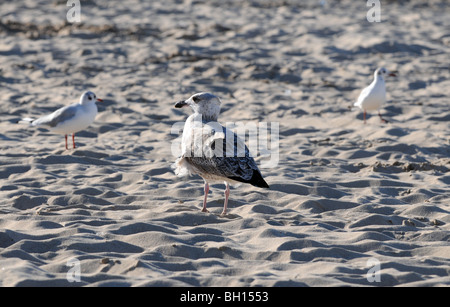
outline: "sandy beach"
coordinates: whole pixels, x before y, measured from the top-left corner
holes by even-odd
[[[67,22],[67,1],[22,0],[0,4],[0,286],[191,286],[195,287],[398,286],[450,286],[450,22],[448,1],[381,1],[381,22],[368,22],[366,1],[337,1],[251,0],[81,1],[80,22]],[[220,123],[276,123],[279,127],[279,148],[267,148],[279,161],[262,168],[269,158],[262,152],[253,154],[270,189],[260,189],[247,184],[232,187],[226,216],[220,216],[224,200],[224,185],[211,185],[207,213],[202,213],[203,181],[199,176],[178,179],[171,166],[177,158],[172,151],[182,132],[178,129],[192,112],[188,109],[174,109],[174,103],[199,92],[211,92],[222,99]],[[77,135],[77,149],[64,150],[64,136],[16,123],[23,117],[39,117],[78,100],[84,90],[92,90],[101,99],[95,123]],[[364,125],[362,111],[351,107],[362,89],[372,82],[374,69],[382,66],[399,73],[386,81],[387,102],[379,112],[390,122],[382,124],[376,112],[370,112]]]

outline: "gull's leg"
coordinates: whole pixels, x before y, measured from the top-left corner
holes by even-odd
[[[228,182],[224,183],[226,184],[226,188],[224,193],[225,195],[224,207],[222,212],[221,215],[223,216],[227,214],[227,210],[228,200],[230,194],[230,190]]]
[[[73,148],[75,149],[76,148],[75,141],[75,133],[72,134]]]
[[[65,146],[67,151],[68,149],[68,141],[67,140],[68,136],[66,134],[65,136]]]
[[[388,121],[382,118],[381,113],[380,115],[380,111],[378,111],[378,114],[382,123],[388,123]]]
[[[364,110],[363,115],[364,120],[364,124],[366,124],[366,110]]]
[[[209,185],[206,181],[205,183],[204,188],[204,196],[203,207],[201,211],[204,212],[209,212],[206,208],[207,198],[209,190]]]

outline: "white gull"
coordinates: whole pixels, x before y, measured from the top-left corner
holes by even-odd
[[[364,123],[366,123],[366,111],[373,111],[378,110],[378,114],[382,122],[387,122],[381,115],[379,110],[386,101],[386,95],[385,76],[396,76],[395,72],[391,72],[386,69],[382,67],[375,70],[374,75],[374,80],[370,85],[363,89],[354,105],[360,108],[363,112]]]
[[[81,96],[79,102],[61,108],[50,114],[41,117],[37,119],[29,118],[24,118],[18,122],[23,123],[27,123],[31,126],[42,126],[57,134],[65,134],[65,144],[67,150],[68,146],[67,138],[68,134],[72,134],[73,148],[76,148],[75,141],[75,133],[85,129],[92,124],[98,112],[96,104],[97,101],[102,101],[102,99],[97,98],[95,94],[90,91],[86,91]]]

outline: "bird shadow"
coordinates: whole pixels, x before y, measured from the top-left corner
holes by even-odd
[[[228,213],[224,215],[222,214],[212,213],[215,215],[220,218],[228,219],[231,220],[238,219],[242,219],[242,216],[236,214]]]

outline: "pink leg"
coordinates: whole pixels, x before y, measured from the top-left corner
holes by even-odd
[[[388,123],[388,121],[382,118],[381,113],[380,115],[380,111],[378,111],[378,114],[382,123]]]
[[[68,136],[66,134],[65,136],[65,146],[67,151],[68,149],[68,141],[67,140]]]
[[[223,210],[221,214],[223,216],[227,214],[227,210],[228,200],[230,193],[230,191],[229,184],[226,182],[225,196],[224,206]]]
[[[206,181],[205,183],[204,188],[204,196],[203,207],[201,211],[204,212],[209,212],[206,208],[207,198],[209,190],[209,185]]]
[[[75,149],[76,148],[75,141],[75,133],[72,134],[73,148]]]

